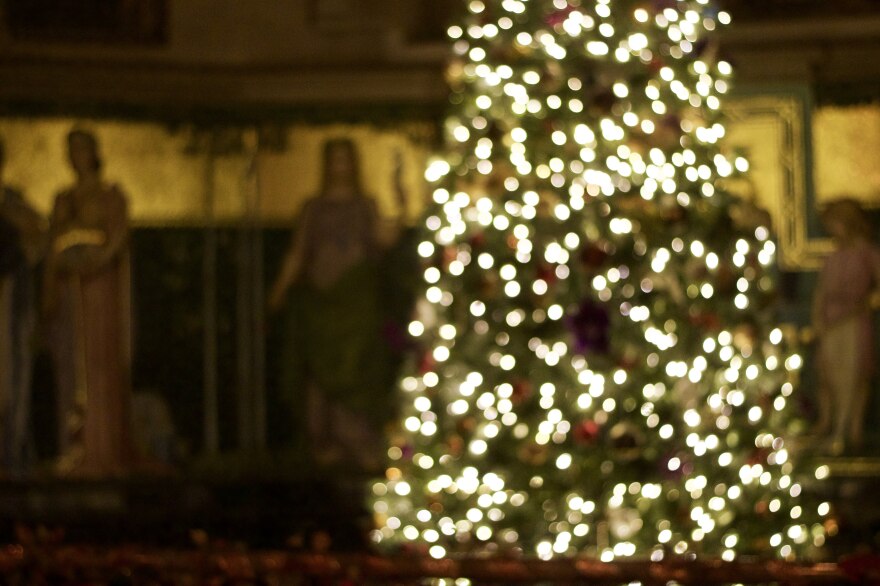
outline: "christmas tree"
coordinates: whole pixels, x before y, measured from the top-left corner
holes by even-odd
[[[731,18],[708,0],[471,0],[463,24],[448,28],[454,54],[449,68],[452,108],[445,126],[447,149],[426,173],[434,195],[418,250],[424,264],[425,293],[409,330],[419,349],[401,383],[401,426],[391,439],[386,477],[371,485],[377,544],[422,547],[435,557],[467,552],[552,556],[586,554],[606,560],[636,556],[658,560],[669,556],[712,555],[728,560],[747,552],[790,558],[824,541],[820,519],[829,505],[807,506],[786,433],[791,431],[796,376],[802,362],[775,322],[772,274],[776,252],[769,228],[723,188],[726,180],[748,171],[748,161],[724,148],[723,99],[729,90],[732,66],[721,58],[713,34]]]

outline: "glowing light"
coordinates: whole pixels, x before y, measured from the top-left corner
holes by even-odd
[[[600,41],[591,41],[587,43],[586,48],[589,53],[596,56],[604,56],[609,53],[609,49],[608,45],[604,42]]]

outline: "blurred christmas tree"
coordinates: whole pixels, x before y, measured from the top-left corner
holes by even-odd
[[[371,487],[378,524],[372,536],[381,545],[411,544],[439,557],[456,552],[516,552],[543,557],[589,553],[604,559],[702,554],[730,559],[747,552],[791,557],[824,541],[823,525],[811,520],[827,513],[827,504],[806,508],[786,437],[792,430],[794,380],[801,363],[774,322],[772,278],[775,248],[762,214],[744,213],[743,204],[722,188],[725,179],[747,171],[747,162],[724,149],[723,102],[733,68],[719,57],[712,33],[731,19],[708,0],[472,0],[464,24],[449,28],[455,57],[449,68],[453,108],[446,124],[448,151],[427,170],[435,204],[426,215],[420,248],[427,288],[410,331],[421,349],[402,383],[401,429],[392,439],[386,476]]]

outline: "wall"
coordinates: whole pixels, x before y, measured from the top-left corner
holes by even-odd
[[[158,44],[41,42],[13,38],[0,13],[0,102],[18,101],[68,103],[72,101],[183,106],[288,105],[310,103],[444,103],[446,91],[442,76],[445,47],[438,35],[457,0],[278,0],[168,0],[166,40]],[[740,85],[795,84],[862,84],[876,88],[880,73],[880,14],[876,10],[851,16],[834,15],[738,20],[723,36],[724,47],[737,66]],[[326,5],[325,14],[316,9]]]
[[[189,0],[185,2],[169,2],[167,41],[154,45],[49,42],[16,39],[0,24],[0,100],[67,101],[73,100],[144,104],[162,103],[209,105],[306,102],[336,102],[435,101],[445,94],[440,73],[443,47],[415,47],[404,44],[401,27],[414,5],[400,0],[350,0],[357,9],[350,20],[332,15],[322,20],[302,0]]]

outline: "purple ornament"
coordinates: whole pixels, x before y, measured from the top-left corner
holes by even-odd
[[[610,346],[610,320],[608,311],[605,306],[590,299],[586,299],[580,305],[577,312],[567,318],[566,323],[574,338],[574,350],[581,354],[607,354]]]

